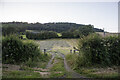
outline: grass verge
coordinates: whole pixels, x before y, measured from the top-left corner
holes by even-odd
[[[50,55],[45,56],[47,55],[42,55],[41,59],[38,60],[40,61],[33,61],[29,60],[28,62],[24,63],[23,63],[17,66],[20,66],[19,70],[17,69],[18,70],[14,69],[16,70],[10,70],[10,69],[12,65],[11,65],[7,67],[8,66],[3,66],[3,73],[2,77],[5,78],[42,78],[39,72],[35,72],[36,70],[35,71],[34,67],[39,68],[40,68],[44,69],[46,66],[50,58]]]
[[[78,71],[78,69],[75,71],[86,77],[93,78],[117,78],[115,79],[119,78],[119,76],[118,72],[114,70],[110,70],[107,68],[83,68],[79,69]],[[112,68],[111,67],[111,69],[112,69]]]
[[[41,78],[41,75],[39,73],[31,71],[32,70],[25,70],[23,71],[3,71],[3,79],[6,78]]]
[[[76,60],[77,60],[78,57],[79,59],[78,55],[78,54],[68,54],[67,53],[66,58],[68,64],[71,68],[72,69],[76,71],[78,73],[85,77],[90,78],[113,78],[118,79],[119,77],[118,69],[117,66],[114,66],[108,67],[109,66],[105,67],[101,67],[100,65],[98,66],[99,65],[87,67],[82,66],[78,67],[77,64]],[[79,55],[79,56],[83,56],[81,55]]]

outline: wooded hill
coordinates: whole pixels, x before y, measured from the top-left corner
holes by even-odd
[[[88,26],[88,25],[81,24],[71,23],[64,22],[52,23],[43,23],[45,24],[38,23],[34,23],[20,22],[2,22],[3,30],[3,32],[6,28],[10,29],[11,28],[13,32],[15,30],[19,32],[24,32],[26,30],[41,30],[52,31],[59,32],[68,31],[70,29],[77,29],[82,26]],[[94,31],[97,32],[103,32],[103,30],[101,29],[94,28]],[[89,25],[89,26],[93,26],[94,25]]]
[[[58,38],[79,38],[83,36],[86,36],[91,33],[96,32],[103,32],[103,30],[101,29],[94,28],[94,26],[92,25],[77,24],[75,23],[60,22],[54,23],[43,23],[45,24],[40,23],[36,22],[38,23],[34,23],[20,22],[3,22],[2,25],[2,33],[4,36],[12,34],[24,34],[28,37],[26,38],[33,39],[43,39]],[[56,34],[60,33],[63,36],[59,36]],[[33,31],[31,32],[28,31]]]

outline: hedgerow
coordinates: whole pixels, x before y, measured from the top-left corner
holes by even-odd
[[[38,59],[36,58],[40,56],[40,50],[39,50],[37,45],[30,41],[23,41],[17,37],[12,35],[8,36],[7,36],[2,39],[2,59],[3,63],[19,63],[28,61],[29,59],[33,60]]]
[[[119,65],[120,59],[120,38],[116,36],[112,37],[113,36],[107,37],[103,37],[105,38],[98,36],[100,35],[95,34],[91,34],[93,35],[90,35],[86,37],[81,38],[79,42],[78,48],[79,48],[81,52],[81,56],[79,56],[77,61],[78,67],[83,66],[99,65],[109,66],[112,65]]]

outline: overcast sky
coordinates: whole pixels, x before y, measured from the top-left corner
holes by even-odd
[[[53,2],[41,2],[37,0],[21,0],[17,1],[13,0],[1,0],[0,3],[0,22],[7,22],[18,21],[34,23],[35,22],[45,23],[50,22],[71,22],[81,24],[90,24],[94,25],[94,27],[103,29],[104,27],[105,29],[105,31],[112,32],[118,32],[118,2],[114,2],[111,0],[111,2],[77,2],[77,0],[75,0],[73,3],[72,0],[68,2],[55,2],[52,0]]]

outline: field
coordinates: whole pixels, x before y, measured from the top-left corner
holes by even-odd
[[[104,36],[104,32],[95,32],[98,34],[103,37],[114,36],[118,36],[118,33],[113,33],[105,32],[105,34]]]
[[[59,51],[64,53],[65,54],[69,53],[71,52],[69,51],[74,49],[72,48],[77,46],[77,39],[50,39],[48,40],[39,40],[35,42],[38,44],[39,44],[41,50],[43,51],[45,49],[48,51]]]

